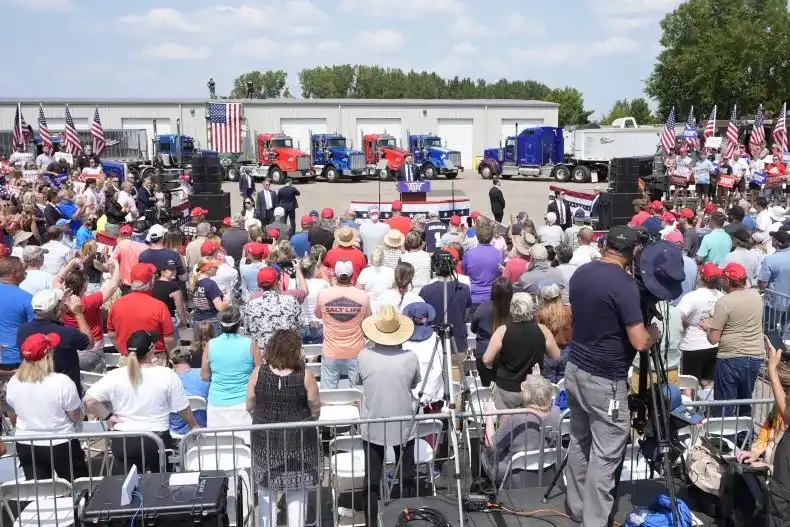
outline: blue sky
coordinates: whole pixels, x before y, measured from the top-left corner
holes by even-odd
[[[27,48],[5,56],[0,92],[7,97],[206,97],[206,79],[214,77],[219,95],[228,93],[235,75],[255,69],[286,69],[293,92],[298,95],[297,72],[304,67],[335,63],[362,63],[434,71],[444,76],[533,79],[555,87],[568,85],[581,89],[596,118],[608,110],[616,99],[643,96],[643,80],[650,73],[658,51],[659,19],[683,0],[401,0],[139,0],[135,2],[88,0],[0,0],[5,19],[4,40],[29,43]],[[63,65],[80,64],[76,69]]]

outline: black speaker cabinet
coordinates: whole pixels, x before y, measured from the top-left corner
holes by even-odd
[[[626,225],[635,214],[633,203],[634,200],[643,198],[642,194],[637,192],[633,193],[604,192],[600,196],[600,209],[599,222],[602,229],[607,230],[616,225]]]
[[[630,193],[639,191],[639,179],[653,174],[653,166],[654,160],[653,156],[644,156],[640,157],[614,158],[610,161],[610,169],[608,178],[611,191],[617,193]]]
[[[192,158],[192,179],[193,183],[212,183],[217,182],[221,183],[222,179],[222,172],[219,157],[209,157],[197,156]]]
[[[218,193],[211,193],[195,194],[189,197],[189,208],[200,207],[209,211],[206,217],[206,221],[213,224],[213,222],[221,222],[226,217],[231,216],[231,197],[229,192],[222,192]]]

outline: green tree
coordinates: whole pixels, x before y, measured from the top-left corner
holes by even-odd
[[[658,57],[653,72],[645,82],[645,92],[659,103],[658,115],[664,120],[673,105],[678,111],[682,108],[710,108],[715,104],[727,114],[734,104],[738,104],[739,114],[752,116],[758,105],[763,103],[769,112],[776,112],[790,96],[790,14],[785,0],[689,0],[662,19],[660,44],[663,48]]]
[[[584,109],[584,103],[583,96],[579,90],[569,87],[558,89],[553,89],[549,91],[544,100],[559,104],[559,113],[558,118],[560,127],[575,124],[586,124],[590,122],[589,118],[593,111]]]
[[[352,65],[334,65],[303,69],[298,75],[301,88],[302,96],[309,99],[350,98],[355,83],[355,78],[357,67]]]
[[[248,82],[252,82],[253,88],[252,90],[253,94],[252,98],[259,99],[284,98],[291,98],[292,96],[287,85],[287,73],[282,70],[268,70],[263,72],[255,70],[241,75],[234,80],[234,86],[229,98],[233,99],[241,99],[248,98],[248,91],[247,86]]]
[[[634,117],[639,125],[649,124],[653,124],[655,120],[651,113],[648,103],[644,98],[636,98],[631,100],[625,99],[616,101],[608,114],[603,117],[602,124],[607,125],[611,124],[616,119],[626,117]]]

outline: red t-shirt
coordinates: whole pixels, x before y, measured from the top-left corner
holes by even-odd
[[[102,315],[103,296],[102,292],[97,292],[81,298],[83,313],[87,323],[90,328],[93,339],[96,344],[103,340]],[[75,328],[79,328],[75,318],[71,313],[66,313],[63,317],[63,321],[64,325]]]
[[[391,228],[399,230],[405,236],[410,232],[411,228],[411,219],[406,216],[396,216],[385,221]]]
[[[172,336],[174,329],[169,311],[164,302],[154,298],[148,293],[133,291],[115,301],[110,310],[107,323],[108,332],[115,332],[118,352],[127,355],[126,342],[135,331],[142,330],[160,333],[160,338],[155,347],[155,352],[165,352],[163,337]]]
[[[524,272],[526,272],[529,262],[528,260],[519,257],[509,258],[506,264],[502,275],[512,283],[516,283]]]
[[[641,211],[633,216],[630,222],[631,226],[640,226],[648,219],[653,216],[651,214],[645,211]]]
[[[361,271],[366,265],[366,257],[362,251],[354,247],[335,247],[328,251],[323,262],[327,267],[333,270],[337,262],[346,260],[352,263],[354,271],[352,278],[352,282],[356,284],[357,278]]]

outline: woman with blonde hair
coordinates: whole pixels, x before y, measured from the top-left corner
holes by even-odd
[[[79,257],[81,261],[81,267],[87,278],[87,287],[86,294],[90,294],[101,290],[103,279],[103,274],[109,271],[107,264],[109,252],[108,248],[103,254],[98,251],[98,243],[94,240],[90,240],[85,242],[79,251]]]
[[[151,432],[159,436],[166,448],[174,448],[175,444],[169,432],[170,413],[177,413],[192,430],[198,427],[193,415],[181,381],[178,376],[170,367],[154,365],[153,352],[158,335],[141,330],[133,333],[126,343],[128,354],[126,366],[112,370],[90,387],[85,395],[84,402],[89,413],[108,423],[110,429],[122,431],[142,431]],[[149,439],[120,438],[111,439],[111,448],[114,459],[113,469],[123,475],[134,463],[141,473],[146,471],[159,472],[159,449],[156,443]]]
[[[394,268],[383,266],[384,254],[384,247],[380,245],[373,249],[371,254],[370,265],[362,270],[359,275],[357,280],[356,287],[362,289],[368,293],[370,298],[371,310],[375,314],[378,310],[378,299],[382,293],[392,288],[394,284]]]
[[[414,292],[412,283],[414,275],[414,267],[409,263],[399,262],[394,270],[394,286],[390,289],[381,293],[378,298],[376,311],[372,311],[374,315],[378,313],[384,305],[394,306],[399,313],[407,306],[413,303],[424,302],[424,299]]]
[[[547,327],[552,334],[558,347],[562,350],[571,342],[572,318],[571,307],[563,304],[561,287],[555,283],[539,284],[539,298],[542,303],[535,316],[536,321]],[[567,359],[566,354],[562,354],[557,360],[544,356],[542,374],[551,382],[556,383],[564,377],[564,372]]]
[[[37,333],[26,338],[21,345],[22,362],[7,385],[6,402],[11,409],[10,416],[16,423],[16,436],[46,436],[76,433],[75,424],[83,419],[84,415],[80,398],[75,384],[66,374],[55,373],[52,352],[60,343],[60,335],[53,333],[47,334]],[[26,479],[51,479],[55,473],[57,477],[69,480],[88,475],[88,469],[79,440],[46,439],[40,441],[22,442],[16,444],[17,453]]]
[[[324,265],[323,264],[325,258],[328,251],[323,245],[313,245],[310,250],[309,256],[316,261],[317,269],[314,276],[316,278],[320,278],[332,283],[334,279],[333,270]]]
[[[307,255],[298,262],[307,285],[307,295],[302,303],[301,338],[303,344],[318,344],[323,343],[323,322],[315,314],[316,303],[318,294],[323,290],[332,286],[326,279],[316,277],[317,268],[319,267],[318,262],[309,255]]]
[[[489,368],[496,366],[496,371],[493,392],[496,409],[511,409],[520,408],[522,404],[521,384],[529,373],[542,365],[545,356],[556,360],[560,358],[560,351],[551,332],[546,326],[534,320],[534,303],[529,293],[515,293],[511,299],[510,312],[510,320],[495,330],[482,359],[485,366]]]
[[[223,331],[217,317],[219,313],[227,309],[230,303],[225,299],[221,290],[213,279],[220,264],[216,259],[209,257],[202,257],[196,267],[196,271],[190,283],[194,308],[192,319],[193,328],[203,322],[210,322],[218,335]]]

